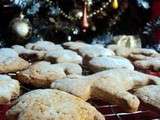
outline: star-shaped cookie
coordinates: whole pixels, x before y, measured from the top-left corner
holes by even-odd
[[[140,103],[139,99],[134,95],[127,91],[140,86],[144,86],[152,83],[153,84],[160,84],[160,78],[142,73],[136,71],[125,69],[111,69],[113,70],[109,70],[97,73],[92,75],[86,76],[72,76],[68,78],[63,79],[54,81],[51,86],[53,88],[62,90],[82,98],[85,100],[87,100],[91,98],[97,98],[110,103],[119,105],[123,108],[128,112],[132,112],[137,111]]]
[[[54,80],[64,78],[68,75],[73,74],[82,74],[82,69],[80,65],[72,63],[66,63],[52,64],[49,62],[45,61],[41,61],[33,64],[27,69],[18,73],[17,74],[17,79],[21,82],[25,84],[30,85],[36,87],[46,87],[50,86],[50,85]]]

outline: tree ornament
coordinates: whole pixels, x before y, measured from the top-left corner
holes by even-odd
[[[149,0],[137,0],[138,5],[139,7],[143,7],[145,9],[149,9],[150,7]]]
[[[81,11],[77,11],[76,16],[75,14],[76,18],[81,19],[83,16],[83,12]]]
[[[113,0],[112,5],[112,6],[114,9],[118,9],[119,5],[118,4],[118,0]]]
[[[93,0],[87,0],[89,6],[91,6],[93,4]]]
[[[36,2],[38,3],[33,3],[33,4],[28,10],[27,8],[27,13],[26,11],[27,15],[34,15],[39,12],[40,7],[40,3]]]
[[[87,17],[87,4],[88,3],[84,2],[84,6],[83,15],[83,22],[82,26],[83,28],[83,32],[86,32],[86,30],[89,26],[88,20]]]
[[[53,6],[49,7],[49,15],[54,16],[58,16],[60,13],[60,9],[58,5],[57,6]]]
[[[24,40],[26,40],[30,38],[32,32],[32,28],[30,23],[29,20],[24,18],[24,15],[21,14],[20,17],[15,18],[10,22],[9,27],[11,34],[12,34],[11,37],[15,40],[19,42],[24,42]]]
[[[31,0],[10,0],[10,2],[19,7],[23,9],[27,6],[31,4],[32,4],[33,1]]]

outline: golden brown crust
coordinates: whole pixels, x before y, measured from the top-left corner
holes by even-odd
[[[40,41],[33,43],[29,43],[25,45],[25,48],[33,50],[42,51],[58,50],[63,50],[63,47],[61,45],[57,45],[52,42],[48,41]]]
[[[48,51],[45,56],[45,59],[50,61],[54,63],[69,63],[82,64],[82,57],[75,52],[71,50],[63,49],[65,50],[53,51]]]
[[[91,98],[97,98],[108,102],[113,104],[117,104],[123,108],[128,112],[133,112],[138,110],[139,104],[140,103],[137,97],[134,95],[128,92],[128,90],[132,90],[134,88],[147,85],[151,83],[154,84],[160,84],[160,78],[141,73],[136,71],[125,69],[111,69],[113,70],[109,70],[101,72],[88,76],[73,76],[63,79],[54,81],[51,86],[51,87],[55,89],[59,89],[73,94],[82,98],[85,100],[87,100]]]
[[[11,47],[18,53],[20,57],[24,58],[26,60],[35,60],[33,61],[38,60],[43,60],[46,53],[45,51],[41,51],[35,50],[27,49],[22,46],[18,45],[15,45]]]
[[[120,68],[125,68],[130,70],[134,70],[134,66],[132,64],[128,59],[118,56],[108,56],[104,57],[97,57],[93,58],[89,61],[87,65],[88,69],[95,73],[96,72],[104,71],[106,70]]]
[[[8,48],[4,48],[0,49],[0,73],[3,73],[16,72],[27,68],[30,64],[26,61],[19,57],[17,53],[12,49]]]
[[[13,79],[10,77],[6,75],[0,75],[0,104],[8,103],[9,101],[19,96],[20,92],[20,86],[18,81]]]
[[[114,51],[116,55],[131,59],[132,60],[142,60],[157,56],[159,56],[159,55],[156,51],[152,49],[138,48],[130,48],[114,45],[109,45],[108,48]]]
[[[82,74],[82,69],[78,64],[68,63],[51,64],[50,62],[42,61],[40,62],[38,62],[32,65],[26,70],[22,71],[18,73],[17,74],[17,79],[21,82],[25,84],[37,87],[46,87],[50,86],[50,85],[54,80],[64,78],[68,75],[73,74]]]
[[[160,109],[160,85],[150,85],[148,86],[147,86],[137,89],[135,93],[133,93],[145,103],[153,106],[159,109]]]
[[[149,70],[158,71],[159,73],[160,69],[160,55],[159,57],[147,58],[149,59],[142,60],[138,60],[134,62],[134,65],[138,68],[144,70]]]
[[[79,98],[64,92],[58,90],[46,89],[44,90],[37,90],[29,92],[22,96],[18,99],[16,104],[7,112],[7,116],[8,120],[105,120],[103,116],[92,106],[88,103]]]

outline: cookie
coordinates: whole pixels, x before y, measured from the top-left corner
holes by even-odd
[[[29,66],[29,63],[23,59],[18,56],[18,53],[12,49],[8,48],[3,48],[1,49],[0,50],[0,73],[4,73],[15,72],[25,69]]]
[[[60,45],[57,45],[52,42],[48,41],[39,41],[35,43],[28,43],[25,47],[25,48],[34,50],[43,51],[57,50],[61,50],[64,48]]]
[[[72,63],[81,64],[82,62],[82,57],[75,52],[74,51],[63,49],[65,50],[53,51],[48,51],[46,54],[45,59],[50,61],[54,63]]]
[[[152,49],[138,48],[131,48],[123,47],[115,45],[110,45],[106,48],[113,50],[114,51],[116,55],[131,59],[132,60],[140,60],[147,59],[151,57],[159,56],[159,55],[156,51]]]
[[[128,59],[118,56],[109,56],[105,57],[96,57],[92,59],[88,62],[87,66],[89,69],[89,70],[93,72],[97,72],[106,70],[120,68],[124,68],[132,70],[134,70],[134,66],[132,64]]]
[[[150,58],[143,60],[138,60],[134,62],[134,64],[136,67],[137,68],[143,70],[147,70],[160,71],[160,57],[153,57],[155,58]]]
[[[64,43],[63,44],[64,48],[66,48],[72,50],[77,51],[81,48],[83,47],[90,46],[89,44],[82,42],[66,42]]]
[[[88,103],[79,98],[64,92],[58,90],[44,89],[45,90],[40,89],[39,90],[35,90],[25,94],[18,99],[16,103],[7,113],[7,119],[10,120],[105,120],[105,119],[101,113],[99,112],[92,106]]]
[[[83,63],[86,64],[87,64],[90,59],[96,57],[106,56],[110,56],[114,55],[114,52],[112,50],[104,48],[102,45],[98,44],[91,45],[86,43],[80,42],[67,42],[62,45],[66,48],[69,49],[76,51],[79,55],[81,55],[83,58]]]
[[[83,64],[86,65],[88,64],[89,60],[91,60],[93,58],[98,57],[111,56],[115,55],[113,51],[109,49],[104,48],[103,46],[95,45],[91,45],[89,46],[80,48],[78,51],[78,52],[83,58]]]
[[[68,63],[51,64],[50,62],[42,61],[41,61],[32,65],[26,70],[22,71],[18,73],[17,74],[17,79],[24,84],[30,85],[36,87],[46,87],[50,86],[50,85],[54,80],[64,78],[68,75],[73,74],[80,74],[82,73],[82,69],[81,68],[78,64]]]
[[[13,79],[10,77],[6,75],[0,75],[0,104],[8,103],[9,101],[19,96],[20,92],[20,86],[18,81]]]
[[[11,47],[19,54],[19,56],[26,60],[36,60],[34,61],[39,60],[43,60],[46,53],[47,52],[34,50],[24,48],[24,47],[19,45],[15,45]]]
[[[111,56],[115,55],[113,51],[109,49],[105,48],[101,46],[94,45],[90,45],[90,46],[80,48],[79,50],[79,54],[84,57],[87,56],[89,58],[99,57],[106,56]]]
[[[150,83],[155,84],[160,84],[160,78],[142,73],[135,71],[127,69],[112,69],[106,71],[100,72],[92,75],[86,76],[77,76],[79,75],[73,76],[68,76],[68,78],[56,80],[51,84],[51,88],[58,89],[72,94],[81,98],[85,100],[92,98],[100,99],[106,102],[108,102],[112,104],[116,104],[123,108],[125,111],[129,112],[133,112],[137,111],[140,103],[139,99],[134,95],[128,92],[128,90],[131,90],[140,86],[144,86],[150,84]]]
[[[145,103],[153,106],[159,109],[160,109],[160,85],[149,85],[151,86],[146,86],[138,89],[136,90],[135,95],[139,97],[137,98],[139,98]]]

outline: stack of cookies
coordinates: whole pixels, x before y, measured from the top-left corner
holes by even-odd
[[[160,93],[160,78],[140,72],[136,71],[135,68],[148,69],[152,69],[155,71],[160,71],[160,54],[153,50],[138,48],[128,48],[111,45],[106,48],[103,46],[98,44],[92,45],[80,42],[68,42],[60,45],[47,41],[39,41],[35,43],[30,43],[24,46],[15,45],[10,48],[4,48],[0,49],[0,105],[14,101],[14,103],[6,114],[7,120],[63,120],[104,120],[104,116],[91,105],[87,101],[90,99],[99,99],[109,103],[118,105],[127,112],[136,112],[138,109],[140,104],[140,100],[155,107],[160,108],[160,97],[157,97],[156,93]],[[31,90],[26,93],[22,92],[21,86],[29,87]],[[84,74],[86,70],[89,74]],[[14,78],[11,74],[15,74]]]

